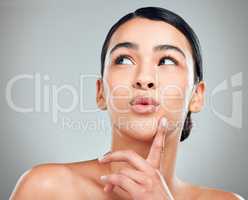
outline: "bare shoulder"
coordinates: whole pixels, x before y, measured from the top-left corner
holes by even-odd
[[[178,179],[178,182],[181,187],[181,191],[178,196],[178,199],[189,200],[193,200],[191,199],[198,200],[210,200],[208,199],[215,200],[244,200],[244,198],[237,194],[233,192],[229,192],[221,189],[216,188],[212,188],[204,186],[197,185],[187,182]]]
[[[230,192],[218,189],[211,188],[207,188],[209,189],[206,189],[206,191],[204,191],[206,197],[209,197],[209,199],[218,200],[244,200],[244,198],[237,194],[233,192]]]
[[[233,192],[230,192],[215,188],[201,187],[198,188],[199,192],[199,198],[196,199],[201,200],[209,200],[207,199],[216,200],[244,200],[244,198],[237,194]]]
[[[35,199],[71,199],[78,199],[83,197],[87,197],[87,187],[92,187],[93,182],[88,178],[84,175],[84,170],[82,170],[83,173],[79,173],[74,166],[77,166],[77,164],[72,164],[49,163],[47,164],[42,164],[35,166],[29,170],[24,173],[19,179],[10,197],[10,200],[19,200],[26,199],[24,200]],[[81,167],[87,169],[90,164],[87,162],[82,162]]]

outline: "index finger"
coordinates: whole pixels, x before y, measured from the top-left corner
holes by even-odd
[[[148,156],[146,160],[150,163],[153,167],[158,168],[160,167],[160,162],[161,154],[163,147],[163,140],[166,133],[165,132],[167,124],[167,119],[164,117],[162,117],[159,121],[159,123],[156,135],[155,136],[152,143]]]

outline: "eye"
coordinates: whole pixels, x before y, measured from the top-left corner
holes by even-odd
[[[161,60],[160,58],[159,65],[178,65],[178,61],[175,59],[169,56],[167,56],[163,57]]]
[[[115,64],[121,64],[128,65],[132,65],[133,63],[130,57],[126,55],[122,55],[118,56],[115,60]]]

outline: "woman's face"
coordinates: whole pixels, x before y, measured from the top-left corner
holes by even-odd
[[[186,115],[188,111],[189,100],[191,96],[193,87],[193,59],[190,45],[186,38],[181,32],[171,25],[162,21],[157,21],[141,18],[136,18],[126,22],[118,28],[111,38],[105,60],[105,67],[103,81],[101,85],[105,101],[112,124],[122,134],[126,134],[139,140],[150,141],[156,132],[158,120],[165,115],[170,123],[168,131],[172,131],[175,124],[182,126]],[[132,100],[138,96],[142,96],[152,98],[160,105],[138,105],[139,104],[151,104],[150,99],[148,101],[136,100]],[[131,105],[133,103],[137,105]],[[174,137],[180,137],[179,135]]]

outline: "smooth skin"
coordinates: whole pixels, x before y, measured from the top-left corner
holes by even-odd
[[[124,199],[147,200],[235,200],[242,199],[238,194],[217,189],[194,185],[179,179],[175,172],[177,152],[179,146],[183,123],[178,123],[179,125],[169,127],[177,122],[183,122],[188,111],[195,113],[200,111],[204,104],[205,83],[202,81],[195,86],[193,82],[193,59],[190,45],[182,33],[172,26],[164,22],[139,18],[135,18],[120,26],[111,38],[106,58],[104,75],[104,79],[98,79],[96,83],[97,92],[96,97],[97,104],[100,109],[108,111],[112,125],[112,140],[111,151],[102,158],[86,161],[58,164],[54,163],[37,165],[23,174],[18,181],[11,195],[10,200],[56,200],[70,199],[77,200],[87,199],[92,200],[120,200]],[[138,95],[148,95],[162,103],[157,112],[139,114],[132,112],[129,108],[130,98]],[[172,49],[154,48],[162,44],[168,44],[179,48],[184,54]],[[140,126],[126,126],[135,121],[147,125],[145,129]],[[169,95],[177,95],[179,90],[182,98],[165,98]],[[112,50],[117,44],[126,43],[136,45],[126,45]],[[163,88],[177,88],[163,93]],[[119,123],[121,118],[125,118],[124,125]],[[150,125],[150,121],[155,121],[155,126]],[[162,123],[164,116],[167,123]],[[126,55],[117,60],[121,55]],[[169,58],[164,56],[169,56],[174,59]]]

